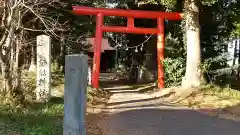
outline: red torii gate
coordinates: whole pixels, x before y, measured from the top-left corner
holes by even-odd
[[[73,6],[73,13],[80,15],[97,15],[96,24],[95,42],[94,49],[94,53],[92,73],[92,85],[95,89],[99,87],[100,63],[101,55],[101,48],[102,38],[103,32],[116,32],[125,33],[146,34],[157,34],[157,49],[158,71],[158,88],[164,88],[164,70],[163,66],[164,54],[164,19],[171,20],[182,20],[181,13],[173,12],[162,12],[152,11],[130,10],[116,9],[96,8],[80,6]],[[104,26],[104,16],[114,16],[127,17],[127,27],[119,26]],[[134,26],[134,18],[138,18],[157,19],[157,28],[138,28]]]

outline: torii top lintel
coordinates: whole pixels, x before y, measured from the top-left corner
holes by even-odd
[[[174,12],[164,12],[152,11],[134,10],[115,9],[100,8],[96,8],[81,6],[73,6],[73,13],[80,15],[96,15],[100,13],[104,16],[116,16],[132,18],[141,18],[152,19],[156,19],[160,18],[170,20],[181,20],[183,15],[182,13]]]

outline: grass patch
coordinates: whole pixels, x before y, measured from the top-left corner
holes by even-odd
[[[53,99],[49,102],[46,104],[33,104],[27,108],[18,108],[5,106],[1,106],[0,109],[0,135],[62,135],[63,131],[63,120],[64,104],[63,99],[59,98],[57,99]],[[86,116],[87,135],[102,135],[101,131],[100,130],[97,126],[98,125],[94,125],[94,120],[98,119],[98,118],[97,114],[91,114],[87,113]]]
[[[1,106],[0,109],[0,135],[62,135],[63,131],[63,122],[64,104],[63,99],[59,98],[60,99],[53,99],[49,102],[46,104],[32,104],[27,107],[29,108],[18,108],[6,106]],[[86,117],[87,135],[102,135],[100,130],[99,129],[93,122],[96,117],[96,119],[98,118],[97,114],[88,114],[87,112]]]
[[[6,107],[2,107],[1,109],[0,118],[0,130],[0,134],[3,135],[7,135],[13,133],[17,135],[58,135],[62,134],[63,109],[63,104],[57,104],[51,105],[51,103],[43,105],[39,105],[39,106],[35,105],[36,108],[24,108],[18,109]]]
[[[222,98],[227,98],[231,99],[240,100],[240,91],[238,90],[233,89],[229,88],[224,88],[214,85],[208,85],[204,87],[203,86],[202,91],[205,93],[212,95],[219,96],[217,97],[224,99]]]
[[[205,108],[218,109],[222,109],[231,107],[236,106],[240,104],[240,91],[229,88],[222,88],[218,86],[214,85],[205,85],[207,86],[203,86],[199,89],[188,89],[190,90],[182,89],[176,89],[175,92],[176,90],[175,94],[170,97],[171,100],[175,100],[173,101],[179,103],[185,106],[187,106],[191,108]]]
[[[24,95],[26,100],[28,100],[24,106],[11,106],[8,104],[0,105],[0,135],[62,135],[63,131],[63,120],[64,106],[64,102],[63,98],[59,97],[55,97],[51,99],[48,103],[43,104],[39,103],[34,103],[33,101],[34,95],[34,91],[36,87],[36,81],[35,74],[26,72],[23,72],[22,77],[22,85],[24,89]],[[88,86],[88,90],[87,97],[88,105],[100,103],[104,103],[110,95],[100,89],[93,89]],[[53,72],[52,77],[52,91],[56,91],[59,93],[64,93],[64,76],[57,72]],[[97,118],[96,114],[86,114],[87,135],[102,135],[99,130],[97,126],[93,125],[93,119]]]

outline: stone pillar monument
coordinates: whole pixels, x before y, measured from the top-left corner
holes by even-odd
[[[83,54],[78,54],[80,55],[69,55],[65,57],[65,80],[64,101],[64,120],[63,131],[63,135],[86,135],[85,122],[86,102],[86,96],[87,86],[88,80],[87,82],[88,74],[88,58],[87,56]]]
[[[37,101],[46,102],[48,101],[50,96],[51,90],[51,85],[50,87],[51,79],[51,40],[49,36],[43,35],[41,35],[37,37],[37,82],[36,87],[37,85],[36,92],[36,99]]]

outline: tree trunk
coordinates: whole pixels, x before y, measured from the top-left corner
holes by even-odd
[[[58,68],[61,69],[62,69],[62,73],[64,73],[65,69],[65,65],[64,67],[65,63],[65,44],[66,46],[65,42],[65,38],[66,37],[62,36],[60,44],[60,54],[58,64]]]
[[[182,81],[182,86],[185,87],[199,87],[203,81],[203,74],[201,70],[201,59],[200,40],[200,33],[199,14],[199,9],[197,4],[198,0],[185,0],[185,15],[186,27],[187,47],[187,60],[186,71],[185,76]]]
[[[15,1],[15,0],[4,1],[4,6],[8,7],[4,9],[3,14],[2,23],[4,23],[5,27],[4,31],[5,31],[3,36],[1,37],[0,48],[0,61],[2,69],[2,73],[4,80],[3,84],[3,88],[7,94],[12,94],[13,86],[13,82],[14,72],[13,70],[14,66],[13,66],[15,62],[14,58],[16,45],[14,42],[14,41],[16,37],[16,29],[19,16],[17,15],[19,15],[16,9],[17,8],[11,8],[16,4]]]
[[[35,46],[33,44],[31,47],[31,63],[29,68],[29,72],[36,72],[36,67],[37,69],[36,64],[36,56],[37,52],[36,54]]]
[[[21,70],[19,68],[19,55],[21,42],[21,38],[19,39],[17,39],[16,50],[15,56],[16,54],[15,59],[14,70],[16,77],[15,76],[15,80],[16,86],[15,84],[15,89],[19,89],[19,88],[21,85]]]
[[[13,41],[13,28],[11,27],[8,33],[8,35],[4,45],[5,48],[4,49],[2,48],[1,56],[2,66],[1,64],[3,72],[3,74],[2,72],[4,79],[4,90],[7,92],[11,92],[11,91],[13,87],[12,83],[11,68],[11,60],[8,59],[11,58],[11,49],[9,49],[13,46],[11,45]]]
[[[157,71],[157,55],[156,46],[151,45],[154,44],[156,44],[157,41],[156,36],[153,36],[144,47],[145,52],[146,51],[143,62],[141,70],[143,70],[143,81],[149,82],[150,81],[156,80],[157,79],[157,75],[155,71]]]

